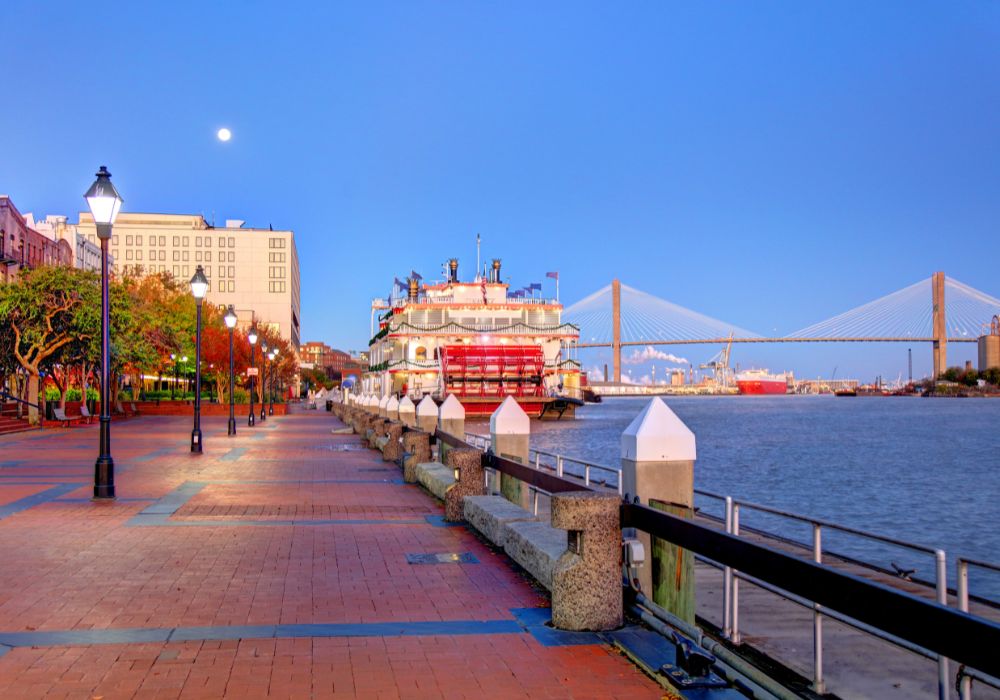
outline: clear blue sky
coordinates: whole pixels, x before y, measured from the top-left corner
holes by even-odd
[[[758,332],[789,332],[942,271],[999,297],[997,266],[1000,178],[1000,4],[994,2],[514,3],[456,2],[340,3],[91,3],[7,1],[3,10],[0,188],[24,211],[76,214],[97,165],[107,163],[131,211],[200,212],[295,230],[301,262],[303,337],[355,349],[367,346],[369,299],[412,268],[430,276],[446,256],[457,255],[471,274],[476,231],[483,235],[485,255],[499,255],[516,285],[541,280],[547,270],[560,270],[563,301],[574,301],[618,276],[627,284]],[[806,374],[893,375],[906,368],[904,348],[741,348],[734,359]],[[700,362],[715,351],[705,347],[680,353]],[[915,349],[918,371],[926,371],[931,351]],[[228,145],[213,138],[221,125],[234,130]]]

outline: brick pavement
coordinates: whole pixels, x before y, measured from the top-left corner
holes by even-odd
[[[337,420],[324,412],[271,417],[253,429],[239,424],[236,438],[226,437],[225,418],[204,419],[205,454],[189,454],[190,418],[144,417],[113,424],[112,439],[118,502],[90,502],[97,425],[0,437],[0,698],[323,698],[629,698],[662,697],[660,688],[594,636],[552,646],[552,634],[536,636],[515,611],[548,605],[547,597],[466,528],[441,526],[442,507],[416,486],[402,484],[400,470],[361,446],[357,437],[330,434]],[[407,554],[470,554],[478,563],[409,564]]]

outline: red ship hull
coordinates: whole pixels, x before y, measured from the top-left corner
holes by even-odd
[[[739,393],[745,395],[782,395],[787,393],[787,383],[783,381],[753,380],[747,380],[745,381],[737,381]]]

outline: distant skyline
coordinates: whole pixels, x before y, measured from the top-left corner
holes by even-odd
[[[97,165],[108,165],[130,211],[191,213],[295,231],[301,261],[303,337],[346,349],[367,348],[370,300],[412,269],[435,279],[445,257],[459,256],[463,278],[474,274],[476,233],[483,235],[483,258],[501,257],[514,285],[543,282],[547,296],[555,291],[544,272],[559,270],[561,300],[575,302],[618,277],[626,284],[713,317],[764,333],[785,334],[926,278],[937,269],[993,296],[1000,296],[995,254],[1000,202],[1000,4],[905,2],[815,4],[593,3],[374,3],[310,7],[179,2],[164,6],[120,4],[98,14],[78,3],[11,1],[3,7],[7,31],[0,52],[9,102],[0,115],[0,188],[24,212],[77,216]],[[906,346],[741,346],[733,361],[807,376],[906,377]],[[699,365],[718,347],[659,347]],[[915,375],[930,371],[930,348],[913,347]],[[974,345],[950,348],[951,365],[974,359]],[[596,350],[583,359],[589,367],[607,363]],[[216,138],[221,128],[231,129],[231,141]]]

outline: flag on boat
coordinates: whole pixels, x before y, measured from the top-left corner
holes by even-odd
[[[547,272],[546,275],[547,278],[551,278],[557,280],[559,279],[559,274],[556,270],[555,272]]]
[[[418,281],[422,281],[423,277],[416,272],[411,270],[410,277]]]
[[[541,283],[531,283],[526,289],[529,291],[541,291],[542,287]]]
[[[395,279],[394,277],[394,282],[395,286],[399,288],[404,290],[408,288],[408,285],[397,277]]]

